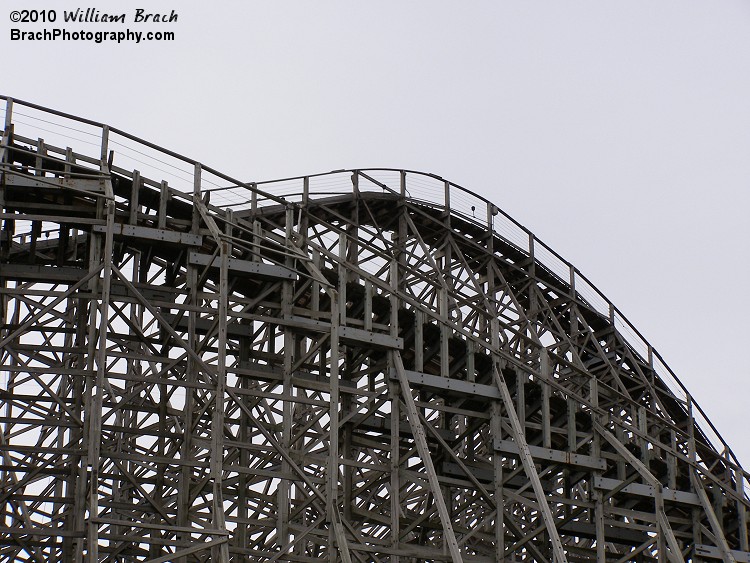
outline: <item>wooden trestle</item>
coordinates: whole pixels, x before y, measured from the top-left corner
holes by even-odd
[[[0,394],[0,560],[30,562],[382,562],[749,561],[747,474],[652,348],[580,273],[485,199],[433,175],[393,170],[353,170],[259,184],[243,183],[113,128],[6,98],[0,160]],[[68,147],[39,139],[47,131],[77,132],[81,128],[99,135]],[[127,153],[141,159],[150,172],[128,165]],[[169,175],[173,168],[184,172],[180,186]]]

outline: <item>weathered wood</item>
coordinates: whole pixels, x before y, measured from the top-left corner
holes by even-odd
[[[748,476],[650,344],[579,271],[490,202],[437,176],[402,170],[354,170],[249,185],[112,128],[7,98],[0,157],[0,499],[6,508],[0,527],[1,552],[21,562],[129,560],[184,563],[208,557],[216,561],[403,561],[605,560],[617,561],[748,560]],[[44,111],[45,120],[102,135],[92,147],[58,147],[37,135],[15,135],[14,114]],[[142,153],[139,172],[124,164],[118,149],[123,144]],[[192,188],[164,170],[192,171]]]
[[[453,563],[459,563],[463,561],[459,546],[456,539],[451,518],[441,491],[426,439],[425,433],[403,367],[403,363],[398,352],[394,351],[392,355],[401,390],[401,398],[407,409],[407,415],[421,459],[425,469],[432,493],[436,503],[441,522],[446,544],[451,555]]]

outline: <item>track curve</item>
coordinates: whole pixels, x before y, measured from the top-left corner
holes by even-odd
[[[748,474],[662,359],[620,312],[581,273],[494,204],[438,176],[405,170],[360,169],[248,184],[109,126],[3,97],[0,257],[0,453],[0,490],[6,506],[0,529],[0,553],[10,561],[359,561],[750,561],[747,526]]]

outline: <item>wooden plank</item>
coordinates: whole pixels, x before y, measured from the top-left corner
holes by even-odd
[[[696,557],[697,556],[712,559],[720,560],[724,559],[721,549],[717,547],[699,544],[694,547]],[[750,563],[750,552],[745,552],[736,550],[732,550],[731,553],[735,561],[739,562]]]
[[[146,298],[153,302],[176,303],[178,295],[184,295],[184,290],[174,289],[164,286],[137,284],[136,286],[141,294]],[[123,297],[127,297],[131,295],[126,286],[116,281],[112,283],[111,291],[111,295],[119,298]]]
[[[395,349],[402,350],[404,345],[403,338],[399,337],[393,337],[389,335],[355,328],[343,326],[339,328],[339,336],[341,341],[346,344],[357,345],[363,347],[383,349]]]
[[[606,542],[623,543],[636,547],[648,541],[649,537],[647,533],[641,530],[628,528],[626,523],[624,526],[614,526],[608,525],[604,526],[604,536]],[[582,521],[571,521],[562,525],[560,529],[564,534],[593,539],[597,537],[596,530],[596,526],[594,523]]]
[[[203,236],[182,232],[131,225],[121,224],[115,224],[113,227],[113,232],[115,236],[122,236],[178,244],[182,244],[190,246],[202,246],[203,242]],[[93,232],[102,233],[106,232],[106,227],[102,225],[94,225]]]
[[[598,476],[594,476],[594,487],[603,490],[613,490],[617,489],[624,493],[652,498],[656,498],[656,489],[652,485],[633,483],[623,486],[623,481],[616,479],[606,478]],[[700,501],[697,494],[689,492],[663,488],[662,493],[664,500],[696,506],[700,506]]]
[[[4,279],[21,280],[26,280],[30,279],[41,283],[48,281],[57,283],[63,281],[78,282],[88,274],[88,270],[80,268],[37,265],[19,264],[11,264],[3,263],[0,272],[0,278]]]
[[[528,480],[525,476],[520,474],[503,479],[500,484],[495,476],[494,466],[482,467],[467,463],[465,465],[476,479],[483,483],[495,483],[495,486],[507,489],[517,489],[528,486]],[[458,465],[449,461],[440,463],[441,474],[451,477],[462,478],[466,477],[466,471]],[[543,488],[548,494],[555,490],[556,485],[554,481],[550,480],[541,480]],[[463,482],[469,484],[470,480],[463,479]],[[498,459],[503,459],[499,455]]]
[[[528,445],[528,449],[532,457],[537,461],[547,461],[566,465],[582,467],[595,470],[606,471],[606,460],[604,459],[575,453],[571,452],[546,448],[538,446]],[[520,449],[517,443],[511,440],[495,439],[494,446],[494,450],[510,454],[520,457]]]
[[[497,387],[461,380],[442,377],[415,371],[405,370],[405,374],[410,384],[423,387],[448,391],[455,394],[461,394],[500,400],[500,394]],[[397,379],[398,377],[396,370],[392,368],[390,374],[391,379]]]
[[[330,333],[331,325],[330,323],[302,317],[292,316],[290,318],[278,319],[278,324],[280,325],[289,327],[293,329],[299,329],[323,334],[324,333]]]
[[[85,179],[78,178],[74,179],[47,177],[38,177],[16,174],[8,174],[6,178],[6,185],[22,188],[48,188],[71,189],[78,191],[91,192],[95,194],[101,194],[105,192],[99,178]]]
[[[246,274],[250,277],[256,277],[260,279],[272,281],[279,280],[294,280],[297,276],[295,272],[283,266],[263,263],[254,261],[249,261],[233,258],[228,258],[228,268],[231,272]],[[208,266],[214,268],[218,268],[220,264],[220,260],[218,256],[213,256],[196,252],[190,252],[188,256],[188,260],[190,264]]]
[[[106,221],[102,219],[98,219],[87,217],[79,217],[68,215],[49,215],[34,213],[36,214],[22,213],[0,213],[0,219],[8,219],[16,221],[42,221],[46,222],[73,225],[78,224],[82,224],[98,225],[105,229]]]

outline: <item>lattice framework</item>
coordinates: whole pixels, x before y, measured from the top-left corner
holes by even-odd
[[[487,200],[436,176],[397,170],[353,170],[249,185],[110,127],[7,99],[0,157],[2,164],[0,254],[1,495],[0,556],[15,561],[328,561],[749,561],[747,474],[661,358],[611,303],[577,270]],[[53,135],[93,135],[95,150],[75,149],[36,137],[42,130]]]

